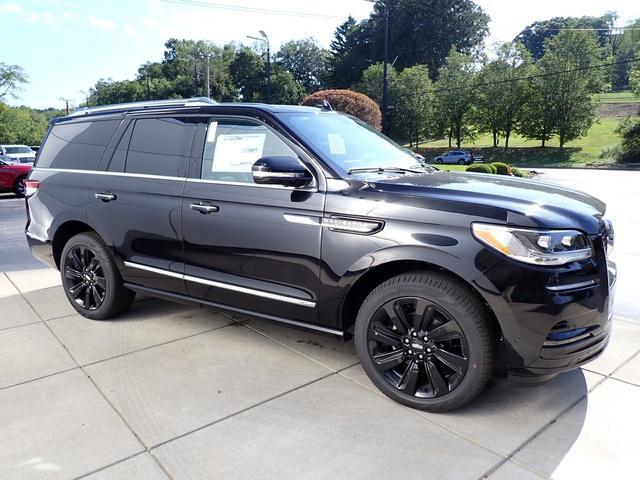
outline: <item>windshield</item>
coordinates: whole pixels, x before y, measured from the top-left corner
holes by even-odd
[[[13,146],[9,147],[5,147],[5,150],[7,154],[18,154],[29,153],[33,153],[33,152],[29,147],[25,146]]]
[[[358,169],[391,169],[395,168],[413,169],[420,168],[419,162],[408,152],[363,122],[349,116],[333,113],[286,113],[281,116],[285,124],[310,145],[323,160],[343,175]]]

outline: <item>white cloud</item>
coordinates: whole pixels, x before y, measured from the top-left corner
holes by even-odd
[[[113,20],[109,19],[100,18],[93,16],[89,16],[89,22],[92,27],[96,29],[108,31],[113,31],[117,29],[117,25]]]
[[[131,37],[135,36],[136,32],[133,26],[129,24],[126,24],[123,29],[126,35],[130,37]]]
[[[19,14],[22,12],[22,8],[17,4],[13,2],[7,2],[9,3],[4,3],[0,5],[0,13],[8,13]]]
[[[52,14],[48,12],[44,12],[41,16],[41,18],[42,22],[46,24],[51,25],[55,23],[55,18]]]

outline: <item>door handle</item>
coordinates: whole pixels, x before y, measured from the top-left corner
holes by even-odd
[[[203,214],[207,214],[214,213],[219,211],[219,207],[214,205],[196,204],[190,204],[190,208]]]
[[[109,193],[95,193],[95,198],[103,201],[104,202],[109,202],[114,200],[117,198],[115,194]]]

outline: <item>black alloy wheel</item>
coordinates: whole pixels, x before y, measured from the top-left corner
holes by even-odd
[[[135,292],[125,287],[123,280],[117,267],[112,253],[97,233],[88,231],[76,235],[69,239],[63,249],[60,259],[60,269],[63,288],[66,296],[74,309],[80,314],[88,318],[96,320],[104,320],[115,317],[127,310],[134,300]]]
[[[477,396],[485,386],[493,370],[495,345],[495,335],[491,316],[481,299],[462,281],[440,272],[416,271],[396,275],[381,283],[364,300],[357,315],[354,332],[356,350],[366,374],[383,393],[394,400],[410,407],[433,412],[449,411],[463,406]]]
[[[369,354],[390,385],[408,395],[423,398],[441,397],[456,388],[466,373],[469,361],[467,341],[458,323],[444,310],[426,299],[411,297],[401,297],[387,302],[378,309],[369,325],[368,340]]]
[[[78,306],[85,310],[93,311],[99,308],[104,301],[107,291],[107,285],[105,276],[102,265],[95,253],[85,246],[80,245],[70,249],[67,253],[64,270],[64,276],[68,280],[66,287],[68,294]]]

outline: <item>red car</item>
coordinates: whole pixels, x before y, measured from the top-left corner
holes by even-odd
[[[25,181],[31,170],[33,164],[19,164],[9,163],[1,159],[0,160],[0,190],[6,191],[4,190],[13,191],[18,197],[23,197],[25,193]]]

